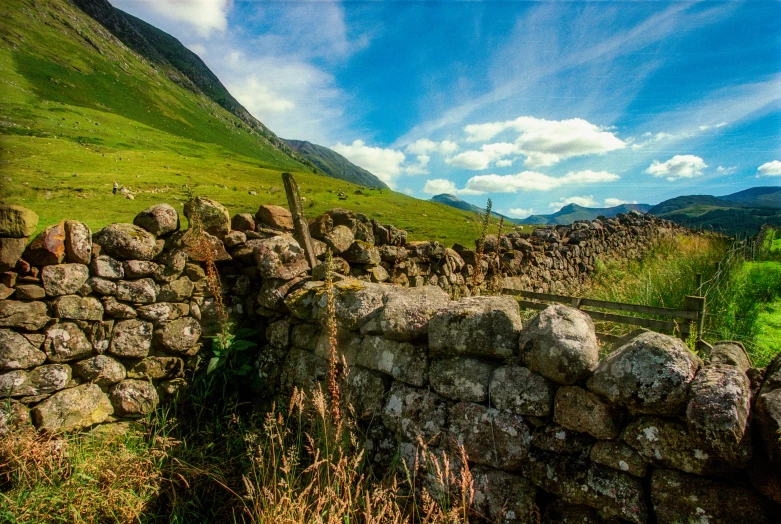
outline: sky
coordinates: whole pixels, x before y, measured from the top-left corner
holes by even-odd
[[[200,57],[241,104],[279,136],[328,146],[377,176],[392,188],[420,199],[447,192],[482,208],[490,197],[495,211],[517,218],[551,213],[568,203],[604,208],[626,202],[653,204],[683,194],[725,195],[752,187],[781,185],[781,2],[758,0],[720,2],[604,1],[579,2],[477,1],[351,1],[111,0],[113,5],[169,32]]]

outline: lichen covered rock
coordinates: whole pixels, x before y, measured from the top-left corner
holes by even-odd
[[[103,422],[113,413],[112,404],[97,384],[87,384],[59,392],[37,405],[32,411],[32,417],[38,429],[51,432],[76,430]]]

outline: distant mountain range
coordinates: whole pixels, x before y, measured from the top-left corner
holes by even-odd
[[[579,220],[593,220],[600,216],[604,216],[609,218],[614,217],[619,213],[627,213],[634,210],[645,213],[653,206],[646,204],[622,204],[617,206],[605,208],[593,208],[585,207],[574,204],[569,204],[564,206],[558,211],[552,214],[542,215],[532,215],[520,221],[520,223],[527,224],[557,225],[570,224]]]
[[[285,143],[294,151],[312,163],[319,171],[328,176],[370,188],[381,189],[389,189],[387,185],[370,172],[354,164],[341,155],[326,147],[304,141],[288,139],[284,139]]]
[[[485,209],[471,204],[447,193],[436,195],[430,199],[430,201],[443,204],[461,210],[473,212],[484,216]],[[498,219],[504,217],[505,221],[516,224],[521,224],[520,220],[507,217],[492,211],[491,216]]]

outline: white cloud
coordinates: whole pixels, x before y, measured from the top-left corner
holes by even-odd
[[[535,213],[533,208],[526,209],[520,208],[510,208],[508,212],[506,213],[508,217],[515,218],[520,218],[518,219],[526,218]]]
[[[500,161],[504,157],[517,153],[517,149],[515,145],[511,143],[502,142],[498,143],[486,144],[482,146],[480,151],[472,150],[461,153],[452,158],[446,159],[446,163],[459,167],[472,170],[479,170],[488,168],[492,162]]]
[[[718,172],[724,175],[727,175],[732,174],[736,172],[738,168],[739,167],[735,166],[725,167],[720,165],[716,168]]]
[[[207,52],[205,46],[199,43],[194,43],[187,46],[190,50],[201,57],[206,56]]]
[[[562,198],[558,201],[549,203],[549,207],[559,209],[569,204],[575,204],[579,206],[586,207],[598,207],[600,203],[596,202],[591,194],[587,196],[575,196],[566,198]]]
[[[781,161],[775,160],[759,166],[758,171],[757,178],[762,177],[768,177],[781,176]]]
[[[682,178],[693,178],[702,175],[702,170],[708,167],[705,163],[702,158],[692,155],[676,155],[662,164],[656,159],[645,172],[655,177],[666,177],[668,181],[672,181]]]
[[[396,187],[395,179],[401,175],[403,170],[402,165],[407,157],[403,152],[394,150],[368,146],[361,140],[355,140],[352,144],[346,145],[340,142],[330,148],[339,153],[355,164],[371,172],[393,189]]]
[[[208,37],[213,30],[223,31],[227,30],[227,14],[233,4],[230,0],[120,0],[111,2],[120,9],[127,10],[124,4],[130,4],[132,7],[131,11],[140,6],[173,21],[183,22],[196,30],[201,36]]]
[[[604,171],[596,172],[589,170],[575,172],[570,172],[561,177],[555,177],[532,171],[526,171],[513,175],[499,175],[493,174],[476,176],[469,179],[466,184],[466,189],[476,194],[493,192],[502,193],[514,193],[520,191],[531,191],[535,190],[546,191],[566,185],[610,182],[620,179],[618,175]]]
[[[639,202],[635,201],[628,201],[616,198],[606,198],[604,202],[606,207],[613,207],[618,206],[624,204],[636,204]]]
[[[456,194],[458,191],[454,182],[444,179],[433,179],[431,180],[427,180],[423,190],[424,193],[435,195],[444,193],[451,194]]]
[[[417,155],[425,155],[432,152],[437,152],[443,155],[448,155],[453,153],[459,149],[459,145],[454,142],[449,140],[445,140],[441,142],[435,142],[426,138],[424,138],[416,141],[406,147],[404,152]]]
[[[716,129],[724,127],[728,125],[727,122],[722,122],[712,125],[703,125],[699,126],[699,130],[704,131],[706,131],[710,129]]]
[[[571,157],[605,153],[626,147],[626,143],[607,130],[580,118],[557,121],[541,119],[528,116],[524,116],[508,121],[466,125],[463,130],[467,135],[467,142],[482,142],[490,140],[504,131],[514,131],[521,134],[515,139],[515,152],[526,155],[525,165],[532,167],[549,166]]]
[[[414,190],[408,187],[407,187],[403,189],[403,191],[404,193],[410,196],[414,195]]]
[[[262,115],[267,115],[270,113],[283,113],[294,109],[296,106],[294,102],[281,96],[269,87],[269,83],[260,79],[255,75],[251,75],[245,78],[243,83],[236,85],[232,85],[228,88],[235,98],[251,113],[258,116],[262,120]]]
[[[513,161],[514,160],[508,159],[504,159],[506,160],[499,160],[494,164],[498,167],[508,167],[512,165]]]

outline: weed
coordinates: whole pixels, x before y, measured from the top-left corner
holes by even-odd
[[[490,222],[492,203],[490,197],[487,201],[485,212],[482,218],[482,228],[477,243],[475,255],[475,271],[473,277],[473,286],[476,292],[478,291],[477,287],[482,280],[482,261],[485,247],[485,243]]]

